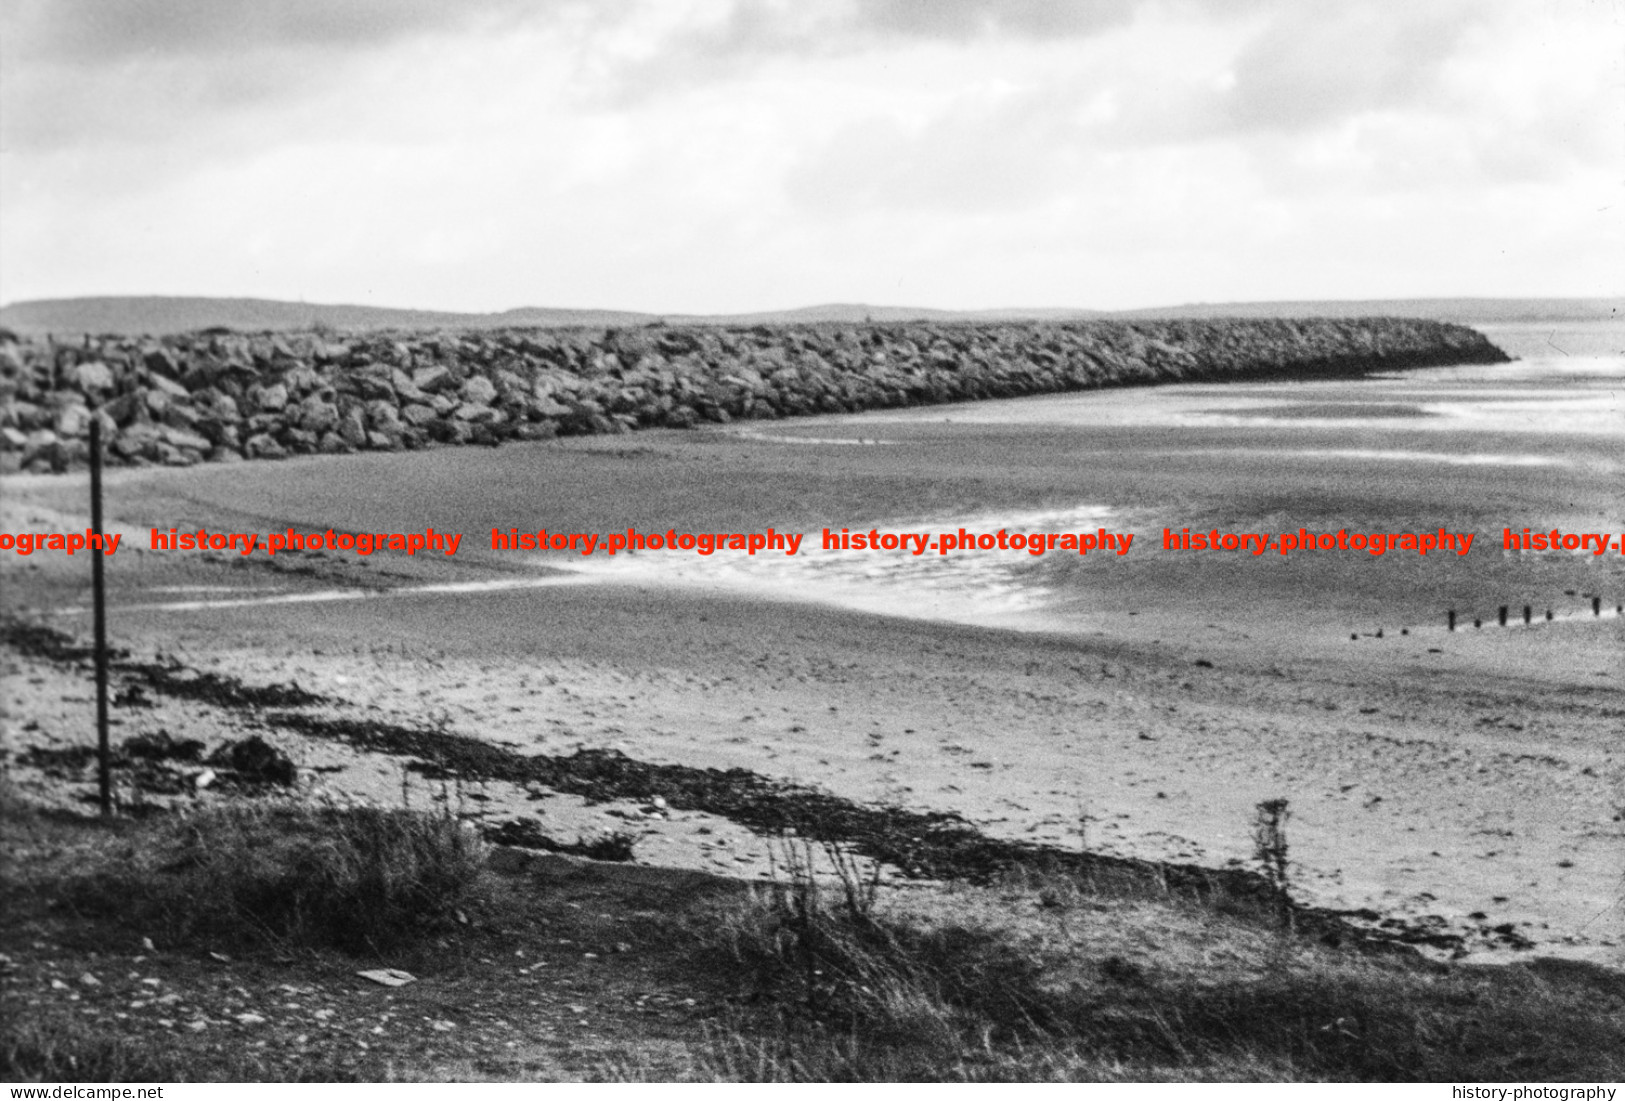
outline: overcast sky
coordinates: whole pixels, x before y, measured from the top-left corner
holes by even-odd
[[[1027,306],[1127,307],[1218,300],[1477,295],[1618,295],[1625,287],[1625,0],[591,0],[3,0],[0,48],[0,300],[100,294],[200,294],[486,311],[524,305],[728,313],[841,301],[960,308]]]

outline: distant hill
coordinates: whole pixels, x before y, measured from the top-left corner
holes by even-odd
[[[782,311],[724,315],[655,314],[629,311],[527,307],[492,313],[466,313],[353,305],[312,304],[245,298],[111,296],[24,301],[0,307],[0,326],[21,334],[166,334],[218,327],[250,332],[329,328],[340,330],[531,327],[632,326],[654,323],[751,325],[832,322],[847,323],[1123,319],[1153,320],[1210,317],[1300,317],[1409,316],[1471,324],[1625,321],[1625,299],[1410,299],[1306,302],[1204,303],[1115,312],[1068,308],[1013,308],[965,311],[856,304],[829,304]]]
[[[166,297],[114,297],[29,300],[0,308],[0,325],[19,333],[170,334],[219,326],[247,332],[301,330],[322,326],[340,330],[417,329],[518,326],[629,325],[652,320],[648,315],[624,311],[523,308],[490,315],[352,305],[312,304],[249,298]]]
[[[1112,317],[1153,319],[1299,317],[1409,316],[1464,324],[1563,323],[1613,320],[1625,322],[1625,298],[1420,298],[1360,300],[1244,302],[1240,303],[1200,303],[1117,312]]]

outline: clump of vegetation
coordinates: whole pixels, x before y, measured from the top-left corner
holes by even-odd
[[[1404,1081],[1605,1077],[1625,1072],[1625,986],[1613,981],[1600,1005],[1597,990],[1536,968],[1463,968],[1431,963],[1409,954],[1368,955],[1341,950],[1277,927],[1267,912],[1243,916],[1203,901],[1122,897],[1084,881],[1020,882],[939,892],[890,892],[853,906],[850,873],[817,882],[806,858],[788,864],[789,879],[722,905],[694,927],[718,974],[732,973],[748,1007],[718,1037],[694,1077],[760,1080],[1341,1080]]]
[[[335,947],[352,952],[385,952],[455,922],[484,862],[483,842],[449,813],[373,808],[320,808],[242,804],[210,809],[161,823],[155,841],[136,850],[140,857],[83,877],[69,895],[80,908],[118,914],[177,942],[196,936]]]

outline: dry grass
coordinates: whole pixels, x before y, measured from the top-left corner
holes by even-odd
[[[318,808],[240,803],[208,809],[161,823],[119,860],[106,862],[66,885],[65,899],[86,914],[113,916],[173,944],[201,937],[224,942],[267,941],[285,945],[334,947],[354,953],[384,953],[454,924],[484,861],[484,848],[477,836],[449,813],[370,808]]]
[[[16,939],[61,937],[56,971],[29,963],[38,1011],[13,1014],[0,1032],[0,1075],[16,1079],[135,1080],[396,1077],[409,1080],[554,1075],[585,1038],[571,1002],[585,1002],[610,1046],[586,1074],[634,1080],[1117,1080],[1610,1081],[1625,1077],[1625,975],[1550,961],[1487,968],[1431,963],[1409,954],[1368,955],[1282,930],[1271,910],[1159,893],[1145,885],[1031,876],[988,886],[885,887],[851,857],[798,842],[782,847],[782,880],[762,887],[674,876],[670,887],[654,887],[650,869],[564,862],[542,873],[482,870],[480,843],[446,814],[243,805],[142,822],[59,821],[1,810],[15,858],[5,870]],[[353,952],[411,954],[435,980],[406,988],[419,1012],[505,1021],[497,1034],[473,1027],[399,1042],[359,1063],[342,1033],[320,1051],[307,1050],[295,1019],[279,1032],[127,1034],[106,1015],[91,1025],[46,978],[95,968],[113,982],[115,948],[149,935],[183,950],[164,953],[166,981],[198,1005],[222,996],[206,947],[241,942],[260,991],[288,981],[313,986],[313,970],[353,975]],[[330,999],[364,1030],[365,990]],[[434,1037],[461,1038],[455,1050],[431,1055]],[[268,1054],[247,1041],[249,1036],[281,1036]],[[651,1002],[696,1008],[654,1018]],[[125,1005],[87,994],[78,1007]],[[514,972],[535,960],[547,981]],[[512,1054],[528,1049],[547,1056],[537,1064]]]
[[[723,966],[731,967],[756,1012],[719,1033],[695,1077],[762,1080],[1319,1080],[1386,1081],[1616,1079],[1625,1073],[1625,978],[1595,969],[1556,966],[1480,968],[1434,964],[1409,956],[1366,956],[1297,939],[1282,950],[1280,929],[1192,903],[1103,897],[1070,883],[1029,883],[889,899],[869,915],[834,905],[804,916],[790,900],[809,896],[792,881],[726,905],[693,927]]]

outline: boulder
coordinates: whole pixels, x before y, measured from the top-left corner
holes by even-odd
[[[85,405],[67,405],[57,411],[53,425],[54,430],[61,438],[68,439],[78,438],[87,434],[91,413]]]
[[[212,446],[211,441],[199,434],[184,428],[167,425],[160,430],[163,440],[176,448],[194,451],[200,454],[207,452]]]
[[[72,372],[74,380],[80,390],[87,394],[96,394],[113,389],[115,382],[113,371],[107,364],[99,361],[88,361],[77,365]]]
[[[194,406],[208,418],[221,421],[236,421],[242,418],[236,399],[218,389],[211,387],[195,393],[192,398]]]
[[[279,459],[285,457],[287,453],[274,437],[264,432],[250,437],[246,442],[244,449],[248,458],[257,459]]]
[[[390,380],[394,393],[402,401],[427,402],[427,395],[413,381],[411,377],[397,367],[390,371]]]
[[[477,424],[487,424],[501,422],[504,418],[502,413],[488,405],[465,402],[457,407],[452,413],[452,418]]]
[[[143,354],[143,364],[155,376],[176,379],[180,374],[180,367],[175,357],[169,349],[160,345],[145,350]]]
[[[448,369],[440,364],[421,368],[413,372],[411,380],[416,387],[425,393],[432,394],[455,388],[456,381]]]
[[[304,395],[322,388],[325,384],[321,375],[313,368],[304,364],[299,364],[286,372],[282,378],[282,384],[286,386],[289,393],[295,395]]]
[[[367,423],[373,430],[388,431],[392,429],[398,431],[401,425],[400,414],[394,403],[386,400],[374,400],[365,404],[365,412]]]
[[[367,427],[365,414],[360,406],[352,406],[341,419],[338,428],[338,432],[343,441],[352,448],[364,447],[366,443]]]
[[[188,466],[195,465],[202,460],[203,452],[199,450],[174,446],[166,441],[161,441],[156,445],[157,451],[157,459],[165,465],[174,466]]]
[[[554,439],[558,433],[557,424],[551,420],[544,420],[535,422],[525,423],[514,426],[514,437],[521,440],[536,441]]]
[[[350,389],[364,400],[395,400],[396,390],[387,369],[373,368],[347,377]]]
[[[139,457],[151,459],[156,457],[158,444],[162,438],[162,433],[159,427],[148,422],[135,422],[123,428],[111,446],[113,452],[118,456],[129,459]]]
[[[336,405],[314,394],[300,402],[297,418],[298,427],[319,436],[337,427],[341,416]]]
[[[256,411],[263,413],[276,413],[286,408],[289,398],[289,393],[286,386],[279,382],[268,386],[257,386],[250,389],[248,396]]]
[[[160,374],[155,373],[150,376],[149,383],[152,392],[161,393],[170,398],[185,400],[190,397],[191,391],[179,382]]]
[[[402,407],[400,411],[400,419],[415,427],[423,427],[436,422],[440,419],[436,410],[428,406],[420,404],[409,404]]]
[[[241,782],[290,786],[297,782],[297,769],[292,760],[284,753],[270,745],[257,735],[252,735],[245,739],[220,745],[207,759],[207,763],[219,769],[230,769]]]
[[[479,375],[472,375],[463,384],[460,390],[460,395],[465,403],[473,405],[489,406],[496,400],[498,393],[496,386],[488,379]]]
[[[320,439],[315,433],[302,428],[290,427],[283,432],[281,437],[283,444],[289,451],[302,454],[308,454],[316,451]]]
[[[198,425],[204,418],[197,410],[182,402],[172,401],[164,409],[159,419],[164,423],[176,427],[196,431]]]
[[[685,429],[693,429],[700,419],[693,409],[685,405],[674,405],[662,418],[663,422],[667,427]]]
[[[455,445],[461,445],[470,442],[474,436],[473,428],[468,422],[451,419],[437,419],[426,426],[430,437],[439,442]]]

